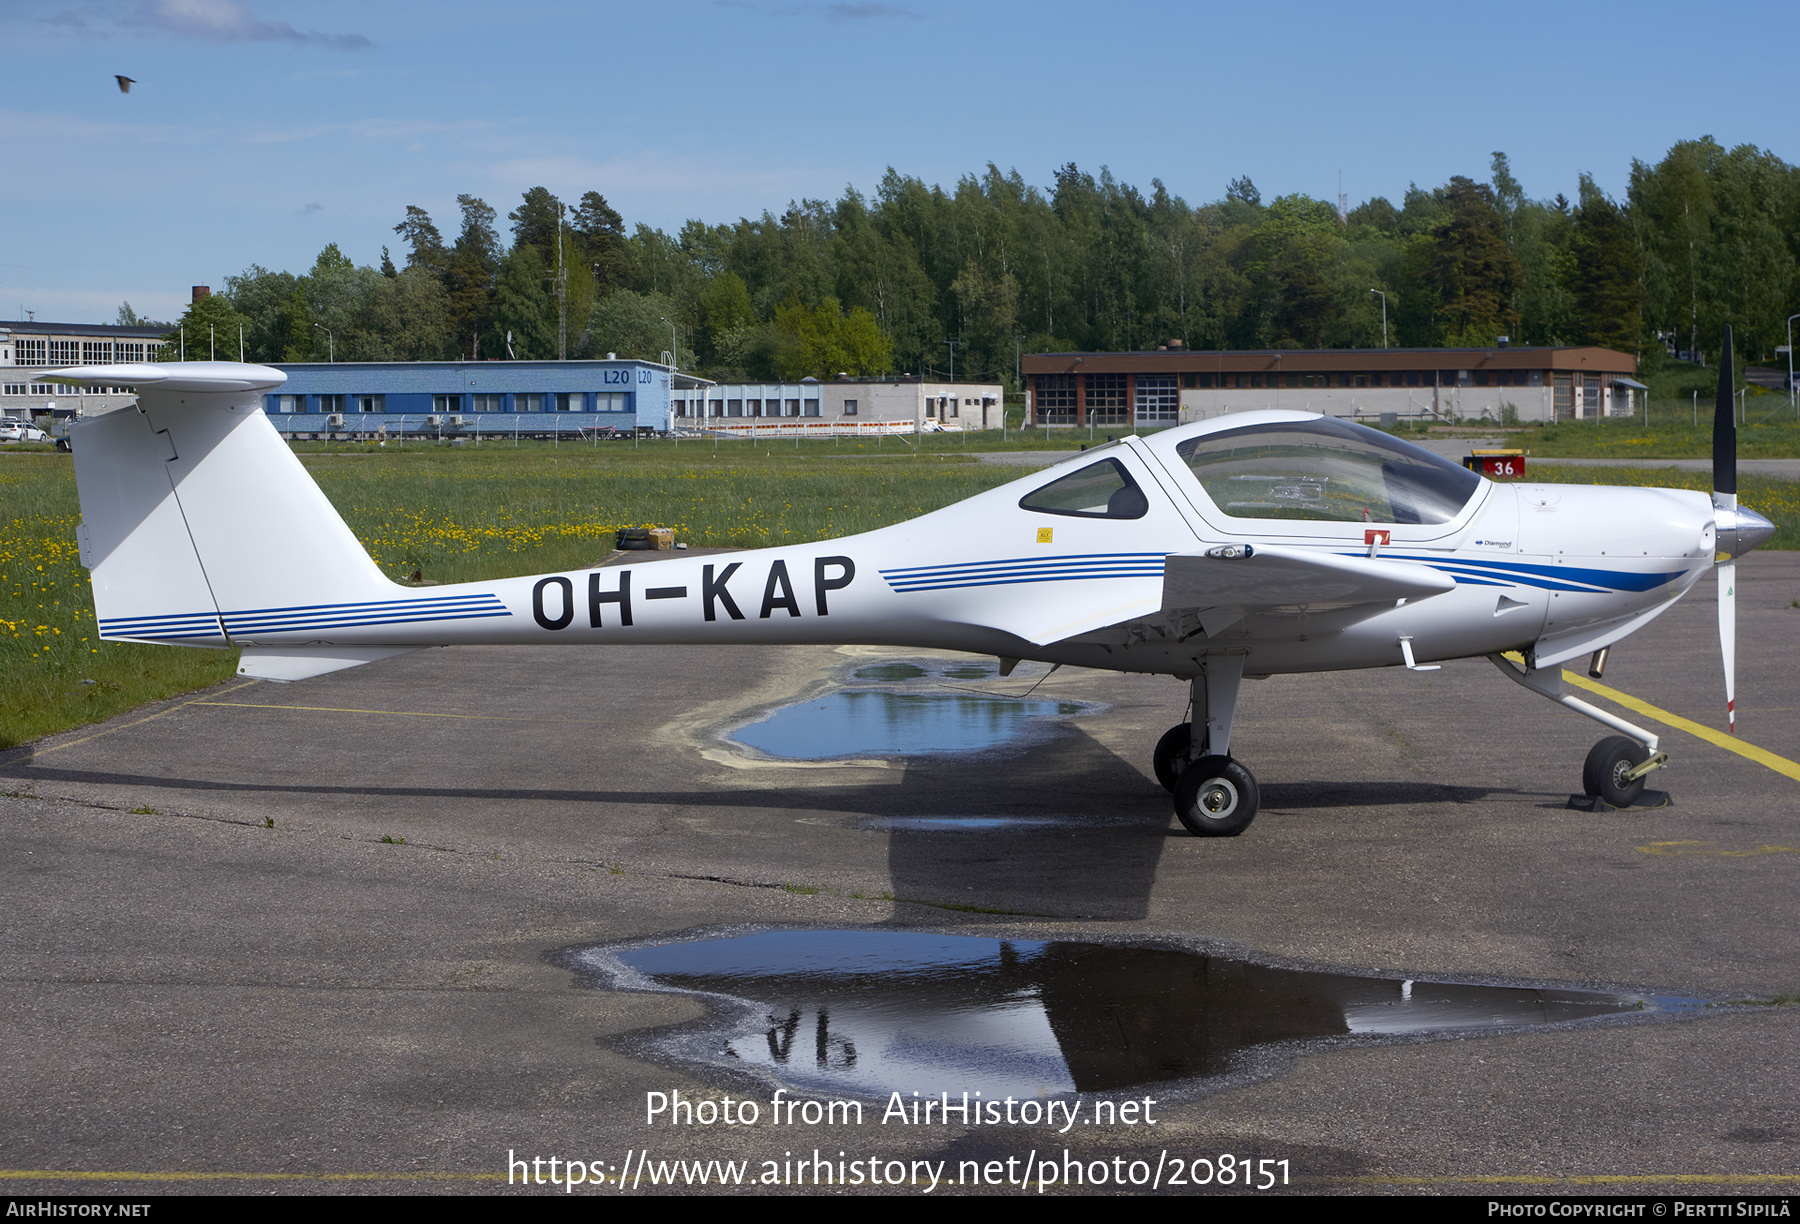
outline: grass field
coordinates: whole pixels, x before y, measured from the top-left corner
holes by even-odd
[[[1533,457],[1638,459],[1710,458],[1712,453],[1711,404],[1701,403],[1696,426],[1686,405],[1678,405],[1680,412],[1664,412],[1662,404],[1653,403],[1649,426],[1640,418],[1563,422],[1552,425],[1520,428],[1509,433],[1509,444],[1529,450]],[[1743,459],[1800,458],[1800,428],[1781,396],[1779,409],[1765,417],[1755,397],[1749,399],[1748,422],[1739,426],[1737,453]]]
[[[303,447],[302,461],[387,573],[452,582],[578,568],[606,555],[620,526],[663,525],[694,545],[754,547],[836,537],[901,521],[1015,479],[1021,469],[975,463],[952,434],[922,438],[919,452],[894,441],[857,450],[820,442],[755,447],[742,442],[575,445],[373,448],[366,446]],[[89,585],[77,559],[74,530],[79,518],[71,459],[55,453],[12,453],[0,461],[0,748],[110,717],[135,706],[227,679],[235,672],[235,652],[98,642]],[[1611,469],[1561,468],[1546,464],[1531,468],[1537,481],[1708,488],[1708,474],[1649,466]],[[1779,525],[1771,548],[1800,548],[1800,482],[1740,477],[1741,500]],[[1064,433],[1056,439],[1070,449],[1080,442]]]
[[[674,528],[679,540],[699,546],[762,547],[843,536],[902,521],[1019,477],[1021,469],[981,465],[966,456],[888,451],[888,456],[833,456],[818,443],[804,443],[801,451],[723,444],[718,453],[703,445],[662,443],[633,450],[629,445],[457,449],[418,447],[402,453],[308,455],[305,465],[384,569],[398,579],[412,574],[450,583],[584,566],[607,553],[621,527],[658,525]]]
[[[0,747],[109,717],[143,703],[195,689],[230,677],[235,671],[236,652],[98,642],[87,572],[79,566],[75,536],[79,515],[70,458],[53,453],[12,454],[0,459],[0,686]]]

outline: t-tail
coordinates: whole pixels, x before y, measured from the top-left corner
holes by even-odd
[[[72,422],[70,433],[83,519],[78,532],[83,564],[90,569],[100,638],[223,648],[261,628],[325,626],[381,615],[417,593],[386,578],[261,411],[262,394],[285,383],[286,374],[267,367],[225,362],[86,366],[43,375],[70,384],[131,384],[138,389],[136,404]],[[296,679],[402,652],[406,646],[318,646],[246,648],[239,668],[244,675],[273,679]]]

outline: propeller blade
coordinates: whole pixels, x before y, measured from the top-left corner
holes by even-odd
[[[1731,505],[1735,507],[1736,483],[1736,453],[1737,449],[1732,327],[1727,323],[1723,332],[1713,430],[1713,486],[1716,505],[1719,494],[1731,495]]]
[[[1734,692],[1735,656],[1735,563],[1728,562],[1717,566],[1720,641],[1724,669],[1729,733],[1735,735],[1735,703]]]
[[[1731,538],[1729,545],[1721,538],[1717,555],[1719,631],[1727,701],[1728,729],[1735,736],[1735,571],[1737,502],[1736,483],[1736,419],[1734,390],[1732,328],[1727,324],[1724,329],[1719,364],[1719,375],[1713,429],[1713,505],[1720,528],[1730,524]]]

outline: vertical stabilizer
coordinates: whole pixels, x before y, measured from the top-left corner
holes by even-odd
[[[261,392],[285,382],[284,373],[265,367],[217,362],[85,368],[46,373],[61,381],[133,382],[140,391],[137,405],[76,422],[71,431],[88,556],[103,637],[218,645],[255,639],[257,630],[323,626],[332,611],[392,597],[399,588],[384,576],[260,409]]]
[[[83,560],[89,567],[100,637],[222,647],[227,643],[215,602],[185,522],[167,467],[173,454],[168,436],[157,432],[142,412],[123,410],[74,422],[70,429],[82,515]]]

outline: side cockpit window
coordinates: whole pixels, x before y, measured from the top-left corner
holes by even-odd
[[[1273,423],[1205,435],[1182,442],[1177,449],[1213,503],[1227,515],[1240,518],[1444,525],[1459,515],[1480,486],[1481,478],[1440,456],[1361,425],[1327,418],[1314,421]]]
[[[1115,459],[1107,459],[1090,465],[1027,494],[1019,503],[1023,509],[1049,514],[1106,519],[1139,519],[1148,512],[1149,504],[1145,493],[1124,466]]]

